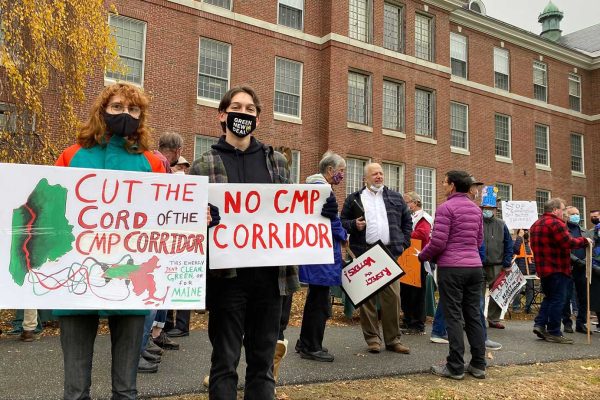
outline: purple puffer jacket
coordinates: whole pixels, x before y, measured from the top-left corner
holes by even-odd
[[[483,232],[482,211],[463,193],[454,193],[436,210],[432,238],[419,255],[419,260],[423,261],[434,260],[440,268],[449,267],[481,267],[482,263],[478,250],[483,241]]]

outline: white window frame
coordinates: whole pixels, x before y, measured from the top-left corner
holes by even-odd
[[[468,79],[468,46],[467,37],[451,31],[450,36],[450,58],[451,72],[453,75]],[[452,67],[452,63],[453,59],[464,63],[464,76],[456,74]],[[464,52],[464,59],[458,58],[460,56],[460,52]],[[464,46],[464,49],[458,49],[453,46]],[[459,56],[455,58],[453,55]]]
[[[304,31],[304,27],[305,7],[304,0],[278,0],[277,11],[277,24],[283,26],[300,31]],[[280,11],[282,5],[296,10],[300,10],[302,15],[301,14],[300,28],[291,27],[291,26],[280,23]],[[301,3],[301,8],[296,7]]]
[[[232,10],[233,2],[233,0],[225,0],[229,2],[229,7],[224,7],[220,5],[214,4],[208,1],[211,1],[209,0],[201,0],[206,4],[208,4],[215,7],[223,8],[227,10]]]
[[[372,92],[371,75],[366,73],[354,70],[348,70],[347,103],[347,122],[354,123],[367,126],[371,126],[372,116],[371,114],[372,110]],[[350,79],[351,75],[356,75],[365,78],[365,97],[364,95],[365,103],[365,120],[360,122],[359,118],[351,119],[350,111],[351,107],[350,96]],[[354,114],[357,114],[355,110]]]
[[[508,160],[512,160],[512,120],[511,116],[505,115],[506,114],[494,113],[495,141],[495,157],[498,159]],[[508,156],[500,155],[496,152],[498,148],[496,142],[498,140],[505,140],[503,139],[498,139],[498,131],[496,123],[496,117],[506,117],[508,120]]]
[[[572,132],[570,134],[570,144],[571,166],[571,172],[574,174],[585,174],[585,154],[584,135],[578,133]],[[581,152],[581,171],[573,170],[573,159],[574,155],[573,152],[572,137],[576,136],[580,138]]]
[[[550,167],[550,144],[549,127],[545,125],[541,124],[534,124],[534,141],[535,155],[534,153],[536,167]],[[543,151],[545,149],[538,147],[537,138],[538,128],[545,128],[545,132],[546,150],[545,148],[547,163],[542,163],[538,162],[538,151],[541,150]]]
[[[415,107],[415,112],[414,116],[415,124],[415,135],[426,137],[432,139],[436,139],[436,120],[435,91],[431,89],[420,87],[415,87],[415,97],[414,101]],[[416,98],[418,92],[423,92],[428,94],[428,100],[429,98],[428,106],[429,110],[428,111],[429,116],[428,117],[429,132],[422,133],[423,131],[419,125],[419,114],[418,109],[419,105]]]
[[[421,59],[428,61],[435,62],[435,33],[434,18],[429,15],[417,12],[415,15],[415,37],[414,35],[415,43],[415,57]],[[427,19],[428,23],[428,35],[429,41],[425,42],[422,37],[418,31],[418,24],[417,22],[419,18]],[[428,50],[426,58],[423,56],[422,52],[418,51],[419,47],[418,43],[427,43]]]
[[[372,19],[373,13],[372,0],[348,0],[349,7],[348,32],[348,36],[352,39],[358,40],[367,43],[372,43]],[[353,7],[352,3],[356,3],[357,8],[359,2],[364,2],[366,15],[365,16],[365,32],[364,37],[360,34],[359,17],[356,18],[356,24],[353,25],[353,13],[352,11]]]
[[[414,190],[418,193],[422,200],[422,208],[431,215],[434,215],[436,208],[436,170],[435,168],[420,166],[415,166],[414,185]],[[426,197],[423,193],[423,190],[417,184],[417,174],[421,170],[426,170],[431,171],[431,209],[427,209],[427,204]]]
[[[292,154],[292,161],[290,167],[290,178],[292,182],[290,183],[294,183],[298,184],[300,183],[301,171],[300,166],[301,168],[301,152],[298,150],[291,150]],[[294,171],[295,169],[297,175],[295,177],[294,175]]]
[[[569,85],[568,89],[569,101],[569,108],[574,111],[581,112],[582,107],[581,98],[581,92],[582,88],[581,81],[581,77],[576,74],[570,73],[568,79]],[[576,84],[578,89],[579,95],[571,94],[571,83]],[[571,102],[571,98],[576,98],[578,104],[577,109],[573,108]]]
[[[548,101],[548,77],[547,64],[539,61],[533,61],[533,96],[535,100],[546,102]],[[536,91],[536,87],[543,88],[543,94],[544,94],[543,98],[539,98]],[[536,72],[542,76],[542,82],[536,82]]]
[[[510,55],[507,49],[500,48],[494,47],[493,63],[494,67],[494,87],[501,90],[510,91]],[[496,73],[502,74],[507,76],[507,88],[498,87],[496,79]],[[506,63],[506,66],[499,64],[502,60],[502,64]]]
[[[140,82],[135,82],[128,80],[122,79],[123,76],[127,77],[127,73],[124,74],[118,73],[119,77],[108,77],[107,74],[108,70],[104,72],[104,78],[105,84],[110,84],[116,82],[127,82],[135,86],[144,87],[145,71],[145,62],[147,34],[147,22],[137,19],[121,15],[116,15],[109,12],[108,19],[108,23],[111,30],[111,35],[114,35],[116,41],[117,39],[116,34],[113,30],[113,26],[110,26],[111,19],[115,18],[129,20],[134,21],[143,25],[142,42],[142,54],[141,65]],[[117,40],[117,52],[119,47]],[[119,59],[122,57],[118,54]]]
[[[381,163],[384,175],[384,184],[389,188],[400,193],[404,193],[404,179],[405,181],[404,173],[405,169],[403,164],[394,162],[389,162],[385,161]],[[397,184],[398,187],[396,189],[396,182],[393,187],[390,181],[391,171],[392,167],[396,169],[395,173],[397,173],[399,181]]]
[[[503,201],[512,201],[513,193],[513,188],[512,184],[505,183],[501,182],[496,182],[495,185],[499,190],[498,191],[498,198]],[[500,189],[499,189],[501,186],[506,187],[508,190],[508,198],[502,198],[500,195]]]
[[[194,160],[198,159],[202,154],[202,153],[198,154],[198,141],[201,140],[206,140],[210,144],[208,149],[206,150],[210,149],[210,145],[215,144],[218,142],[219,138],[218,137],[196,134],[194,140]]]
[[[293,60],[288,59],[281,57],[275,57],[274,86],[273,110],[275,115],[281,115],[289,117],[296,118],[300,119],[302,114],[302,97],[303,75],[303,63]],[[277,90],[277,61],[281,60],[288,63],[295,64],[299,65],[299,90],[298,94],[288,93],[281,90]],[[275,111],[276,101],[276,96],[277,92],[291,96],[298,96],[298,110],[297,114],[291,114],[280,111]]]
[[[209,97],[199,96],[200,82],[200,78],[201,74],[200,69],[201,68],[202,42],[204,40],[209,41],[217,43],[221,45],[226,45],[228,49],[228,61],[227,82],[227,86],[225,92],[230,89],[231,79],[231,61],[232,47],[230,43],[223,42],[206,37],[200,37],[198,43],[198,60],[197,79],[197,83],[196,94],[198,101],[202,101],[206,105],[211,105],[218,106],[220,99],[214,99]],[[201,75],[214,78],[221,80],[225,79],[223,78],[210,75],[206,74]]]
[[[384,17],[383,28],[384,32],[383,47],[390,50],[402,53],[404,53],[404,28],[405,6],[391,2],[385,1],[384,4]],[[394,8],[396,13],[395,21],[397,21],[398,25],[398,45],[396,49],[388,44],[386,46],[386,37],[390,37],[391,35],[386,35],[386,6],[389,7]]]
[[[452,101],[450,103],[450,128],[451,132],[450,138],[451,148],[460,150],[464,150],[469,151],[469,105]],[[463,107],[465,111],[465,131],[461,132],[460,130],[453,127],[453,117],[452,106],[456,106]],[[465,138],[465,147],[459,147],[453,145],[453,132],[456,131],[463,133]]]
[[[382,88],[382,128],[384,129],[397,131],[402,132],[405,130],[405,106],[406,102],[405,89],[405,83],[403,82],[393,80],[384,78]],[[385,94],[386,92],[385,87],[386,83],[391,85],[395,85],[400,93],[398,94],[399,98],[397,99],[398,103],[395,112],[397,113],[396,118],[399,123],[398,126],[394,127],[386,126],[386,110],[390,110],[390,107],[386,108],[386,98]]]
[[[538,215],[542,215],[544,212],[544,204],[540,204],[537,199],[542,197],[537,194],[545,193],[547,194],[547,198],[544,202],[545,203],[546,202],[550,199],[552,198],[551,192],[550,190],[542,189],[537,188],[535,196],[538,214]]]
[[[356,191],[360,190],[364,185],[364,166],[370,162],[370,158],[366,158],[358,156],[348,156],[345,158],[346,164],[346,168],[345,179],[346,183],[345,187],[347,196]],[[350,166],[356,162],[361,163],[357,166],[359,167],[357,171],[351,171],[356,166]]]

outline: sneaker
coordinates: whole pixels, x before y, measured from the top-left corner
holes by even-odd
[[[489,339],[488,338],[485,342],[485,346],[487,350],[491,350],[496,351],[501,349],[502,348],[502,344],[499,343],[491,340]]]
[[[537,335],[539,339],[545,339],[548,334],[545,327],[541,326],[534,326],[533,331],[533,333]]]
[[[561,335],[559,336],[548,334],[547,334],[545,338],[545,340],[552,343],[567,344],[573,344],[574,342],[571,338],[567,338]]]
[[[163,355],[164,351],[161,347],[157,346],[154,340],[148,340],[146,348],[146,352],[147,351],[152,354],[159,355]]]
[[[469,364],[466,369],[466,371],[474,377],[478,379],[485,379],[486,377],[486,371],[474,367]]]
[[[32,342],[35,340],[39,340],[40,338],[40,336],[39,335],[34,333],[34,331],[30,330],[25,330],[21,333],[20,338],[20,340],[24,342]]]
[[[464,373],[458,374],[454,374],[449,371],[446,365],[433,365],[430,370],[432,374],[456,380],[462,380],[464,377]]]
[[[565,326],[563,330],[564,330],[565,333],[574,333],[574,331],[572,327],[573,326]]]
[[[164,331],[161,331],[160,335],[157,337],[152,339],[156,345],[160,347],[165,350],[179,350],[180,345],[177,343],[173,341],[166,335]]]
[[[488,325],[490,328],[501,329],[505,329],[505,326],[502,324],[498,322],[490,321],[488,321]]]
[[[447,337],[443,337],[432,334],[430,337],[430,341],[433,343],[444,344],[448,344],[449,342]]]

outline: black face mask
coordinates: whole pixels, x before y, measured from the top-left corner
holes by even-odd
[[[256,128],[256,116],[254,116],[249,114],[233,112],[229,112],[227,116],[227,120],[226,124],[228,129],[234,134],[238,137],[242,138],[252,133]]]
[[[111,114],[104,112],[104,121],[106,125],[107,131],[112,135],[123,137],[129,137],[136,133],[139,126],[139,120],[133,117],[127,113],[115,114]]]
[[[591,223],[594,225],[598,225],[596,224],[600,223],[600,218],[594,217],[595,218],[591,218]]]

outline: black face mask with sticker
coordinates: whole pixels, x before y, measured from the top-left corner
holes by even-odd
[[[256,116],[248,114],[242,113],[233,112],[229,112],[227,116],[227,121],[226,123],[228,130],[238,137],[242,138],[247,136],[253,132],[256,128]]]
[[[139,126],[139,120],[133,117],[127,113],[115,114],[111,114],[104,112],[104,121],[108,132],[112,135],[123,137],[129,137],[135,134]]]

